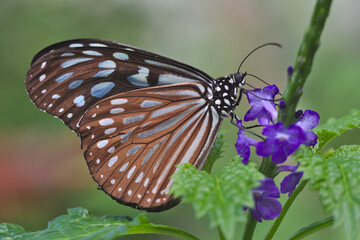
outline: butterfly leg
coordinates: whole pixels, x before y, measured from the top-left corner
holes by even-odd
[[[239,107],[240,102],[242,98],[242,95],[244,91],[241,87],[240,91],[239,96],[234,106],[234,110],[238,105]]]
[[[240,120],[238,116],[232,111],[230,113],[231,118],[231,122],[234,126],[238,127],[237,123],[235,123],[238,122]],[[235,122],[234,123],[234,119],[237,121]]]

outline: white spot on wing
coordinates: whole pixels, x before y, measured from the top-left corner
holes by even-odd
[[[58,94],[54,94],[52,97],[52,99],[56,99],[60,98],[60,95]]]
[[[114,68],[116,67],[116,63],[114,61],[110,60],[105,60],[107,61],[104,61],[98,64],[98,67],[101,68]]]
[[[145,173],[141,172],[136,179],[135,182],[138,183],[142,180],[144,174]]]
[[[112,133],[117,129],[115,128],[110,128],[106,130],[103,132],[107,135]]]
[[[122,108],[114,108],[110,110],[111,115],[112,114],[115,114],[123,112],[125,110]]]
[[[89,46],[94,47],[109,47],[107,45],[100,43],[90,43]]]
[[[103,55],[99,52],[91,50],[90,50],[83,51],[84,54],[92,56],[101,56]]]
[[[78,43],[74,43],[69,45],[70,48],[82,47],[85,45]]]
[[[111,100],[111,104],[114,105],[118,105],[123,104],[128,102],[128,100],[127,99],[123,99],[119,98],[120,99],[115,99]]]
[[[128,117],[123,119],[123,124],[125,124],[125,125],[141,121],[145,116],[145,114],[142,114],[140,115]]]
[[[132,84],[138,86],[149,86],[149,84],[147,80],[147,78],[149,74],[149,69],[144,67],[139,67],[138,74],[135,74],[128,77],[127,80]]]
[[[150,100],[145,100],[141,103],[140,107],[141,105],[141,108],[149,108],[157,106],[161,104],[162,104],[162,102]]]
[[[113,153],[115,151],[115,147],[114,146],[112,147],[107,150],[109,153]]]
[[[64,57],[73,56],[76,54],[72,53],[67,52],[67,53],[60,54],[62,55],[59,57]]]
[[[113,54],[114,57],[121,60],[128,60],[129,58],[129,56],[127,54],[119,52],[117,52]]]
[[[129,162],[126,163],[121,167],[119,171],[122,172],[124,172],[128,166]]]
[[[61,67],[64,68],[70,67],[79,63],[86,62],[92,60],[92,58],[76,58],[78,59],[74,59],[68,60],[66,61],[61,64]]]
[[[101,149],[101,148],[105,147],[108,143],[110,141],[106,140],[101,140],[103,141],[99,141],[97,144],[97,147]]]
[[[46,74],[42,74],[39,78],[40,81],[42,81],[46,78]]]
[[[73,72],[68,72],[70,73],[66,73],[60,76],[55,79],[55,82],[60,83],[66,80],[73,75]]]
[[[112,74],[115,70],[116,69],[111,69],[107,70],[104,70],[100,71],[97,73],[92,76],[94,77],[107,77]]]
[[[91,95],[94,97],[101,98],[111,91],[115,84],[114,82],[102,82],[95,85],[91,88]]]
[[[77,107],[81,107],[85,105],[85,99],[83,95],[80,95],[76,97],[73,101],[74,105],[75,103]]]
[[[149,178],[146,178],[144,182],[144,187],[146,187],[147,186],[149,182]]]
[[[101,119],[99,122],[99,123],[101,126],[105,126],[110,125],[114,123],[114,120],[110,118],[105,118],[107,119]]]
[[[127,178],[130,179],[130,178],[134,172],[136,168],[136,164],[135,166],[133,166],[130,170],[127,175]]]
[[[108,166],[111,167],[115,164],[118,159],[118,156],[115,156],[111,158],[108,163]]]

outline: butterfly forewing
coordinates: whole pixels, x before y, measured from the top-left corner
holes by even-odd
[[[204,73],[190,66],[178,62],[174,60],[150,53],[140,49],[110,41],[91,39],[77,39],[52,45],[38,53],[34,58],[26,80],[26,86],[30,97],[37,107],[61,119],[73,130],[78,131],[78,123],[81,117],[88,108],[102,99],[115,94],[141,88],[185,82],[205,82],[211,86],[213,79]]]
[[[129,205],[152,211],[160,211],[173,206],[175,200],[169,195],[169,189],[172,183],[170,177],[175,171],[175,164],[189,162],[198,167],[202,167],[218,131],[221,121],[215,109],[211,108],[203,97],[206,93],[206,85],[202,83],[191,83],[189,84],[178,84],[153,88],[148,88],[117,94],[99,102],[87,111],[80,123],[80,134],[84,146],[88,146],[85,155],[91,174],[104,191],[120,202]]]

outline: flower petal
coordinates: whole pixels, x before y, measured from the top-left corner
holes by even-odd
[[[239,129],[237,143],[236,141],[235,147],[238,153],[243,159],[243,163],[245,164],[248,162],[250,155],[250,146],[257,146],[255,145],[259,142],[255,140],[246,135],[245,134],[243,128],[241,119],[237,121],[238,129]]]
[[[260,196],[265,197],[278,198],[280,197],[280,193],[278,188],[274,182],[274,180],[270,178],[266,177],[262,180],[260,180],[261,185],[258,187],[253,189],[253,192]]]
[[[261,215],[257,208],[253,209],[249,209],[252,215],[257,222],[262,222]]]
[[[258,212],[259,212],[262,219],[267,220],[271,220],[279,216],[281,212],[282,208],[282,207],[281,203],[277,200],[273,198],[266,198],[260,197],[256,199],[256,208]]]
[[[246,121],[255,120],[257,117],[260,125],[267,125],[271,122],[275,121],[277,117],[277,112],[276,107],[273,101],[276,94],[278,94],[279,90],[275,85],[271,85],[261,89],[257,89],[250,91],[246,93],[249,103],[252,107],[245,115],[244,120]]]
[[[290,196],[295,189],[297,185],[298,185],[303,174],[303,172],[294,172],[285,177],[284,178],[280,184],[281,192],[282,193],[289,193],[288,196]]]
[[[320,117],[318,113],[314,111],[310,110],[305,110],[305,111],[302,116],[297,122],[296,125],[302,128],[303,131],[306,132],[310,131],[318,125]]]

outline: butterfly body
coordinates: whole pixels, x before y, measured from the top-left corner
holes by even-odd
[[[26,85],[29,96],[36,106],[46,112],[63,120],[66,125],[80,136],[85,158],[90,172],[94,179],[105,192],[120,203],[150,211],[162,211],[175,205],[179,201],[168,194],[173,181],[170,177],[176,170],[176,164],[189,162],[201,170],[214,142],[223,118],[229,116],[234,116],[233,112],[238,103],[238,90],[244,83],[246,74],[240,73],[216,79],[197,69],[174,60],[127,45],[109,41],[93,39],[76,39],[55,44],[44,49],[35,56],[27,75]]]

